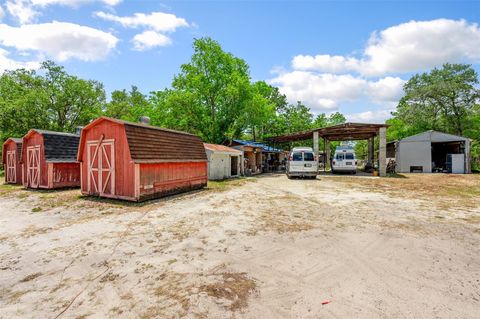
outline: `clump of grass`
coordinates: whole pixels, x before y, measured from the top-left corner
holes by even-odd
[[[256,288],[256,284],[254,280],[250,278],[248,278],[246,273],[235,273],[225,272],[220,274],[221,280],[210,284],[202,285],[199,290],[206,293],[210,296],[219,299],[225,299],[231,301],[231,304],[225,307],[231,311],[236,311],[248,306],[248,298],[252,292],[254,292]]]
[[[208,190],[223,191],[235,186],[240,186],[250,181],[254,181],[256,179],[251,177],[250,178],[240,177],[238,178],[221,180],[217,181],[208,181],[207,188]]]
[[[34,207],[34,209],[33,207],[31,211],[34,212],[38,212],[42,211],[42,208],[40,207]]]
[[[28,282],[37,278],[43,274],[39,272],[38,272],[36,273],[35,273],[28,275],[21,280],[19,281],[22,283]]]

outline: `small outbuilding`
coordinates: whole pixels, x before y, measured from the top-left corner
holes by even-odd
[[[140,123],[130,122],[104,117],[95,120],[83,128],[77,158],[81,165],[82,180],[81,189],[83,194],[134,201],[141,201],[204,187],[207,183],[207,158],[203,144],[199,137],[189,133],[171,130]]]
[[[444,172],[461,174],[466,173],[471,173],[470,152],[470,142],[469,138],[444,133],[436,131],[431,130],[405,138],[394,143],[395,151],[396,171],[400,173],[417,172],[431,173],[432,172]]]
[[[22,171],[21,160],[22,138],[9,138],[3,143],[2,156],[2,161],[4,166],[5,172],[5,183],[14,184],[22,184]]]
[[[243,152],[244,160],[245,175],[249,176],[254,174],[258,174],[262,173],[262,147],[258,145],[255,142],[243,140],[235,139],[228,143],[228,146],[239,150]]]
[[[76,159],[79,142],[79,135],[67,133],[50,131],[35,129],[31,129],[23,138],[21,161],[23,168],[23,185],[28,188],[41,188],[50,189],[80,186],[80,166]]]
[[[243,174],[243,155],[242,151],[229,147],[223,145],[213,144],[204,143],[204,145],[208,160],[208,180],[221,180],[234,177],[237,177]]]

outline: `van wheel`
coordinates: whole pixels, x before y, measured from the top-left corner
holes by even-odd
[[[293,179],[291,178],[293,177],[287,174],[287,178],[289,179]]]

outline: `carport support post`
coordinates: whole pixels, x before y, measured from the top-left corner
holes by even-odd
[[[375,164],[374,163],[374,161],[373,157],[374,151],[373,147],[374,145],[373,141],[373,137],[372,137],[368,139],[368,145],[367,154],[368,152],[367,159],[367,163],[371,165]]]
[[[325,151],[326,157],[326,162],[329,166],[331,169],[330,164],[330,141],[327,139],[325,139],[326,143]]]
[[[380,127],[379,130],[379,175],[383,177],[386,176],[386,127]]]
[[[314,131],[313,134],[313,149],[315,156],[318,162],[319,158],[319,135],[318,131]]]

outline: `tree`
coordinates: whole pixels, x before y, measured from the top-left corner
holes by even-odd
[[[199,135],[207,142],[220,143],[224,141],[227,136],[237,136],[245,127],[245,109],[252,109],[252,100],[254,95],[251,86],[248,65],[242,60],[223,50],[217,42],[209,38],[195,39],[193,46],[194,52],[190,62],[181,66],[181,72],[174,77],[172,88],[163,92],[156,92],[152,101],[156,113],[160,110],[170,115],[166,117],[169,122],[162,121],[166,126],[185,129]]]
[[[479,83],[476,71],[470,65],[456,64],[444,64],[441,69],[434,68],[431,72],[413,76],[404,86],[405,95],[400,101],[394,114],[395,117],[419,130],[426,130],[430,129],[453,133],[459,135],[463,135],[464,131],[471,124],[471,118],[474,106],[478,103],[480,96],[480,91],[475,87]]]
[[[33,71],[22,69],[11,71],[6,71],[0,78],[0,141],[4,141],[7,137],[21,137],[32,128],[50,128],[49,112],[45,106],[46,97],[43,91],[43,79]]]
[[[132,121],[138,121],[141,116],[152,116],[152,107],[149,101],[144,94],[141,93],[136,86],[132,86],[130,91],[122,90],[116,90],[111,93],[111,101],[106,104],[104,114],[109,117]]]
[[[49,115],[50,125],[50,129],[69,132],[73,132],[77,126],[84,125],[88,123],[91,119],[97,117],[101,114],[102,108],[105,102],[105,93],[102,84],[96,81],[90,80],[84,80],[72,75],[67,74],[62,66],[57,65],[51,61],[45,61],[40,70],[46,72],[42,79],[42,84],[41,91],[37,93],[45,98],[43,106]]]

